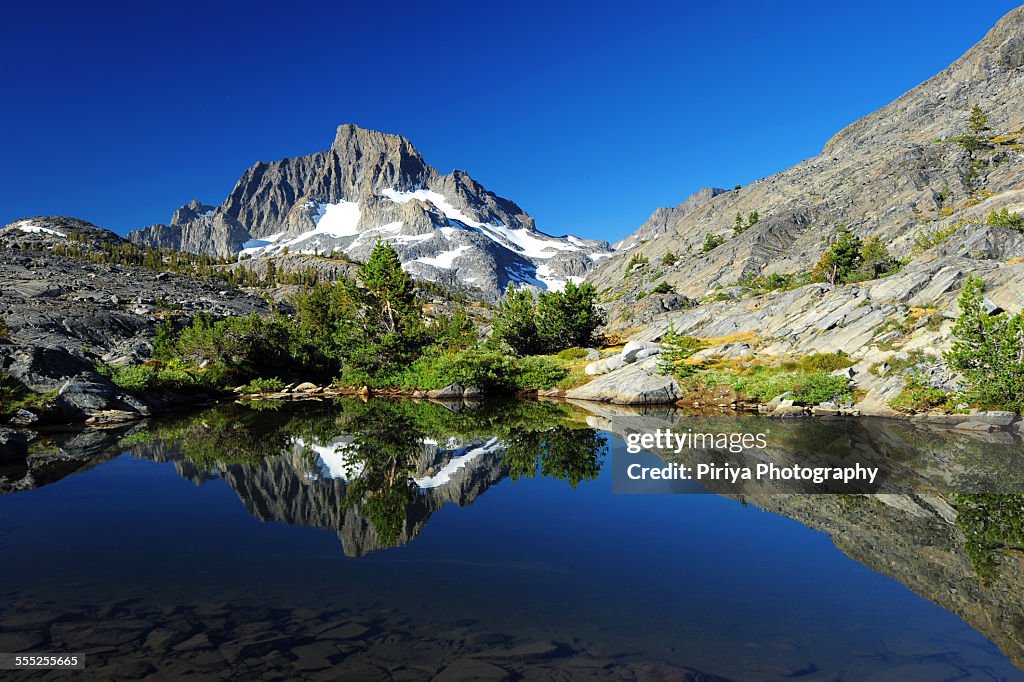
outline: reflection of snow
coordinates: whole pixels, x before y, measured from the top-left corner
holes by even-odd
[[[461,455],[453,457],[439,470],[432,476],[413,479],[417,486],[422,489],[437,488],[449,482],[453,474],[481,455],[493,453],[499,449],[500,444],[497,438],[493,438],[480,446],[476,447]]]
[[[293,443],[318,455],[318,463],[322,478],[349,480],[359,476],[364,468],[363,463],[354,459],[353,455],[348,450],[348,444],[339,440],[326,445],[321,445],[315,442],[309,443],[300,438],[295,438]]]

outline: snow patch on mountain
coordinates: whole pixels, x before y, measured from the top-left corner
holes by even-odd
[[[16,225],[17,229],[25,233],[42,234],[48,234],[59,237],[66,238],[66,234],[59,231],[43,227],[35,224],[30,221],[22,221]]]

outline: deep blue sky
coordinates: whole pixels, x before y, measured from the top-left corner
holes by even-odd
[[[491,190],[519,202],[545,231],[616,240],[637,227],[658,206],[676,204],[701,186],[746,184],[815,154],[835,131],[940,71],[978,40],[1016,1],[812,2],[479,2],[134,2],[7,2],[0,30],[0,154],[4,170],[0,190],[0,223],[37,214],[75,215],[119,232],[168,219],[175,208],[193,198],[220,204],[243,170],[254,163],[326,149],[342,121],[404,135],[440,170],[465,169]]]

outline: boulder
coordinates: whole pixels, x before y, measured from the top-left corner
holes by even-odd
[[[975,420],[972,416],[972,419],[955,425],[953,428],[957,430],[971,432],[977,432],[988,433],[999,428],[989,423]]]
[[[27,450],[28,440],[25,435],[12,429],[0,427],[0,463],[24,460],[27,456]]]
[[[658,344],[652,342],[642,341],[629,341],[624,347],[620,354],[623,362],[628,364],[637,360],[638,353],[645,350],[660,348]]]
[[[84,372],[71,378],[62,385],[49,411],[52,415],[76,421],[113,410],[132,413],[137,417],[146,416],[150,413],[148,406],[136,399],[123,393],[123,391],[105,378],[93,372]]]
[[[463,397],[468,398],[482,398],[484,394],[482,390],[474,386],[466,387],[463,393]]]
[[[438,399],[460,399],[464,396],[465,390],[459,383],[453,383],[440,389],[431,390],[427,392],[427,397]]]
[[[730,343],[719,346],[708,348],[694,353],[691,357],[696,360],[705,360],[724,359],[728,360],[749,359],[755,354],[749,344],[745,343]]]
[[[1009,426],[1017,419],[1017,415],[1013,412],[1007,411],[983,411],[971,415],[971,421],[977,421],[1001,427]]]
[[[595,361],[601,359],[601,353],[597,349],[591,348],[586,348],[585,350],[587,354],[585,359],[589,361]]]
[[[662,349],[658,348],[648,348],[642,350],[637,353],[635,359],[637,360],[641,360],[645,358],[660,354]]]
[[[781,405],[783,401],[789,399],[793,392],[788,391],[775,397],[765,404],[765,406],[770,412]],[[793,401],[789,400],[789,405],[793,405]]]
[[[596,376],[606,374],[621,368],[624,364],[621,354],[588,364],[584,369],[585,373],[590,376]]]
[[[621,404],[662,404],[673,403],[682,397],[682,390],[673,377],[659,374],[657,358],[647,358],[606,374],[588,383],[566,392],[566,398]]]
[[[299,393],[312,392],[317,390],[318,386],[311,382],[303,382],[294,387],[294,392]]]

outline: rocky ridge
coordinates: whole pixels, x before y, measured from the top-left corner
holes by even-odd
[[[856,363],[848,375],[863,397],[856,408],[871,414],[895,415],[888,402],[902,391],[906,370],[887,374],[889,365],[923,357],[913,368],[938,388],[956,389],[957,377],[947,369],[942,354],[951,342],[952,321],[959,313],[955,301],[968,273],[984,278],[992,312],[1024,310],[1024,233],[985,224],[992,212],[1024,213],[1024,105],[1017,95],[1024,85],[1024,7],[1008,13],[979,43],[943,72],[836,134],[817,156],[780,173],[732,191],[705,189],[675,209],[660,209],[587,278],[598,287],[609,310],[609,330],[618,336],[641,341],[659,341],[669,327],[710,342],[707,359],[736,361],[746,365],[773,364],[802,355],[843,351]],[[811,283],[789,290],[764,292],[749,280],[772,273],[795,276],[808,272],[819,260],[841,224],[860,238],[875,237],[906,264],[896,275],[856,284]],[[988,115],[989,140],[974,152],[956,140],[967,131],[967,118],[976,104]],[[747,216],[756,211],[760,220],[734,233],[735,215]],[[616,376],[635,385],[638,376],[625,377],[619,370],[600,379],[614,389]],[[721,236],[725,243],[704,252],[707,236]]]
[[[462,170],[445,175],[430,167],[409,141],[400,136],[371,131],[349,124],[340,126],[330,150],[270,163],[260,162],[245,172],[223,204],[214,208],[194,201],[177,210],[169,224],[150,226],[128,234],[136,244],[221,256],[261,257],[290,252],[325,254],[340,252],[364,261],[379,238],[395,247],[406,269],[418,279],[471,285],[493,299],[510,283],[557,289],[570,280],[579,281],[601,259],[612,253],[606,243],[569,236],[553,237],[538,231],[533,219],[515,203],[491,193]]]

